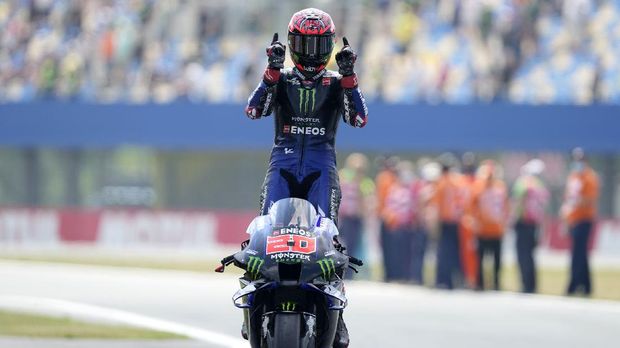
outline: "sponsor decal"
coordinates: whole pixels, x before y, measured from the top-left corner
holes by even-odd
[[[24,244],[25,245],[55,245],[60,241],[61,233],[62,223],[61,214],[52,210],[24,209],[8,209],[6,210],[0,210],[0,244],[8,246]]]
[[[334,188],[331,189],[330,200],[330,219],[334,221],[336,220],[338,211],[339,203],[338,191]]]
[[[279,307],[283,311],[294,311],[296,307],[296,303],[291,301],[285,301],[287,302],[282,302]]]
[[[270,256],[271,260],[273,260],[277,262],[297,262],[310,261],[310,257],[311,256],[293,252],[278,252],[280,253],[271,254]]]
[[[267,237],[266,255],[282,252],[287,252],[298,253],[307,255],[316,252],[316,237],[308,237],[300,235],[296,235],[288,234],[290,235],[270,236]]]
[[[345,96],[344,100],[343,98],[344,114],[344,118],[345,122],[350,124],[351,109],[348,96]]]
[[[335,255],[335,250],[330,250],[332,251],[325,252],[324,256],[326,257]]]
[[[320,267],[322,272],[322,275],[325,280],[329,280],[336,272],[334,260],[330,258],[324,258],[322,259],[317,261],[317,263]]]
[[[264,263],[264,260],[259,257],[255,256],[250,256],[248,261],[247,264],[247,271],[251,277],[251,278],[255,280],[259,278],[260,274],[260,270]]]
[[[320,123],[320,119],[319,118],[309,117],[292,117],[291,119],[293,122],[300,123],[315,125]]]
[[[256,255],[259,253],[255,250],[250,249],[246,250],[246,254],[247,253],[251,255]]]
[[[368,115],[368,110],[364,95],[362,93],[360,90],[357,90],[358,92],[363,105],[364,115]]]
[[[358,114],[356,117],[355,122],[356,120],[355,126],[359,128],[361,128],[364,124],[365,126],[365,121],[363,117],[362,116]]]
[[[288,125],[284,125],[283,128],[283,133],[288,134],[296,134],[313,135],[318,136],[316,135],[321,135],[321,136],[326,134],[326,129],[322,127],[321,128],[317,127],[313,127],[307,126],[309,127],[297,126],[293,125],[293,126]]]
[[[314,235],[315,234],[302,228],[294,227],[287,227],[285,228],[278,229],[274,231],[273,230],[273,235],[280,235],[291,234],[304,236],[313,237]]]
[[[304,74],[300,72],[297,68],[294,68],[293,71],[298,78],[305,83],[306,82],[310,83],[311,85],[313,81],[317,81],[320,78],[324,76],[327,70],[323,69],[313,76],[310,81],[307,81],[307,79],[304,75]],[[308,69],[311,69],[316,70],[316,68],[314,67],[308,67]],[[302,68],[306,69],[306,66]],[[309,71],[311,70],[307,70],[305,71]]]
[[[272,97],[272,93],[270,92],[269,91],[266,95],[266,97],[262,114],[261,115],[261,116],[265,116],[269,113],[271,104]]]
[[[105,211],[101,216],[98,228],[98,243],[102,245],[124,245],[170,245],[194,247],[212,246],[215,241],[215,236],[217,228],[217,217],[211,213],[136,211]]]
[[[265,212],[265,208],[267,203],[268,191],[268,185],[263,185],[260,196],[259,200],[260,202],[260,212]]]
[[[285,148],[285,154],[292,154],[294,153],[294,149],[292,148]]]
[[[325,86],[329,86],[331,83],[331,78],[329,77],[323,77],[322,80],[322,85]]]
[[[316,89],[312,88],[313,89],[298,88],[299,94],[299,109],[300,113],[306,113],[313,112],[315,108],[316,94]]]
[[[317,227],[324,229],[328,224],[328,220],[325,218],[319,218],[318,225]],[[321,214],[324,216],[324,213]]]

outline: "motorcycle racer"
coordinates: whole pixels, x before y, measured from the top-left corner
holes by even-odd
[[[249,119],[258,119],[274,114],[275,136],[268,169],[260,197],[260,215],[267,215],[271,205],[282,198],[295,197],[307,199],[316,207],[320,215],[330,218],[336,225],[341,195],[336,163],[335,140],[340,117],[349,125],[360,128],[367,124],[368,110],[354,71],[354,66],[357,56],[349,45],[347,39],[343,37],[343,47],[335,56],[339,71],[335,72],[326,69],[335,45],[335,26],[329,14],[318,9],[308,8],[293,14],[288,27],[288,46],[294,67],[284,69],[286,47],[278,39],[278,33],[274,34],[272,42],[267,48],[268,65],[259,84],[249,98],[245,111]],[[334,347],[347,347],[349,343],[348,332],[340,315]]]
[[[284,69],[284,63],[286,47],[279,41],[277,32],[266,51],[269,63],[261,81],[250,97],[245,112],[250,119],[257,119],[274,114],[275,137],[268,170],[261,195],[261,215],[267,214],[270,205],[279,199],[298,196],[300,190],[307,192],[307,199],[314,204],[320,213],[336,222],[340,198],[340,190],[336,165],[335,139],[340,116],[351,126],[362,127],[366,125],[368,111],[354,71],[354,64],[357,56],[343,37],[344,48],[335,55],[339,69],[338,73],[326,69],[334,47],[335,27],[329,14],[317,9],[311,8],[294,13],[288,28],[288,45],[294,68]]]

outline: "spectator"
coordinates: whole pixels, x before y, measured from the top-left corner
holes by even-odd
[[[426,158],[422,158],[417,162],[420,173],[420,179],[418,183],[419,188],[420,210],[420,220],[419,227],[421,242],[420,246],[424,253],[419,260],[423,263],[430,235],[437,235],[438,225],[437,211],[433,203],[433,198],[435,194],[436,183],[441,174],[441,166],[437,163]],[[419,265],[420,273],[419,278],[424,280],[423,265]],[[413,270],[414,280],[417,268],[414,262]]]
[[[396,166],[400,161],[399,157],[394,156],[389,157],[382,157],[378,158],[380,169],[375,179],[377,200],[376,207],[377,215],[381,216],[384,206],[386,197],[391,185],[397,180]]]
[[[596,173],[588,163],[584,152],[581,148],[577,148],[572,151],[572,162],[571,172],[567,179],[564,200],[560,212],[561,218],[568,228],[572,242],[571,253],[571,265],[570,280],[567,290],[567,295],[573,295],[580,291],[587,296],[591,295],[592,289],[588,256],[588,246],[597,212],[597,202],[599,191],[599,181]]]
[[[375,188],[374,183],[366,174],[368,167],[368,161],[367,157],[359,153],[353,153],[347,157],[344,168],[341,169],[339,173],[342,196],[341,204],[339,210],[339,231],[343,242],[346,247],[349,254],[358,257],[362,257],[361,243],[363,235],[365,218],[369,215]]]
[[[468,287],[472,289],[476,287],[477,281],[478,259],[477,246],[477,242],[474,229],[474,219],[470,211],[472,198],[476,180],[475,176],[476,166],[476,159],[474,153],[468,152],[463,155],[462,160],[462,171],[461,184],[462,196],[464,207],[464,212],[459,225],[459,234],[461,261],[463,268],[464,279]]]
[[[482,290],[485,288],[484,283],[484,264],[485,256],[489,253],[493,255],[493,289],[500,290],[501,251],[501,242],[505,229],[509,212],[507,187],[499,177],[499,169],[493,161],[488,160],[483,162],[478,170],[477,177],[477,181],[472,200],[472,213],[476,220],[476,233],[478,237],[478,255],[479,263],[478,268],[477,289]]]
[[[456,163],[456,158],[451,154],[447,153],[440,156],[439,160],[441,167],[441,176],[438,178],[432,200],[434,206],[438,213],[439,225],[439,238],[437,250],[436,277],[436,288],[453,289],[458,282],[462,279],[462,268],[460,260],[458,226],[463,214],[463,205],[459,179],[458,174],[454,173],[452,170]]]
[[[432,202],[434,195],[437,180],[438,180],[441,175],[441,165],[438,163],[427,158],[422,158],[417,163],[420,173],[420,177],[423,183],[421,196],[423,201],[426,200],[428,208],[426,214],[425,214],[427,222],[427,228],[431,228],[433,224],[437,219],[433,217],[434,209]]]
[[[526,163],[521,169],[521,174],[514,183],[512,194],[513,217],[515,222],[514,227],[516,235],[516,245],[517,259],[521,275],[522,289],[523,293],[536,293],[537,275],[534,257],[534,250],[538,242],[538,232],[543,222],[545,215],[545,211],[549,198],[549,193],[540,177],[545,167],[545,163],[538,159],[533,159]]]
[[[388,227],[383,215],[385,208],[388,195],[391,189],[391,186],[395,184],[398,179],[396,170],[396,166],[400,161],[398,157],[393,156],[389,157],[378,158],[381,168],[375,180],[377,196],[377,214],[380,218],[380,242],[382,247],[384,263],[384,267],[386,271],[385,275],[386,281],[393,273],[387,274],[388,265],[390,261],[389,257],[390,253],[389,246],[391,235],[388,235]]]
[[[397,167],[397,179],[389,188],[381,215],[385,223],[385,232],[382,241],[382,247],[384,258],[385,277],[387,281],[406,281],[411,279],[413,260],[413,245],[418,243],[417,239],[414,243],[418,209],[418,197],[413,164],[408,161],[401,161]],[[417,250],[419,252],[419,246],[415,245]]]
[[[592,1],[590,0],[564,0],[562,11],[563,18],[567,26],[572,45],[576,48],[582,45],[587,32],[588,24],[591,15]]]

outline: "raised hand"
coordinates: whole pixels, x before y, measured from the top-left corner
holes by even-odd
[[[274,35],[271,43],[266,49],[266,53],[268,57],[268,69],[282,69],[284,66],[286,47],[282,43],[278,41],[278,33],[274,33]]]
[[[352,50],[346,37],[343,37],[343,42],[344,46],[336,55],[336,61],[339,68],[339,73],[344,76],[349,76],[354,74],[354,66],[357,56],[357,54]]]

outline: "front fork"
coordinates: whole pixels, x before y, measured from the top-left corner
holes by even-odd
[[[251,338],[250,337],[249,318],[250,313],[248,308],[244,308],[243,311],[243,329],[248,336],[247,339]],[[247,285],[247,281],[246,281],[242,278],[239,279],[240,288],[242,289],[246,287]],[[246,305],[248,301],[248,296],[245,297],[241,299],[241,300],[244,305]]]

